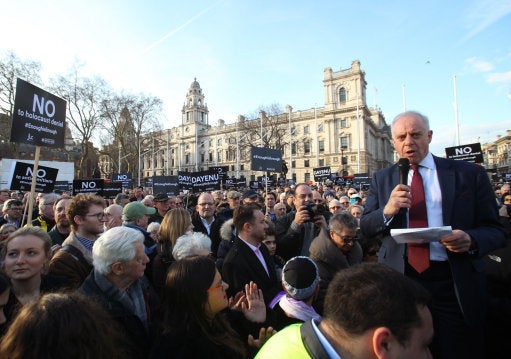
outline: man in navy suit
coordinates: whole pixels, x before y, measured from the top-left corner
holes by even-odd
[[[235,209],[233,220],[234,225],[237,231],[238,235],[234,240],[234,245],[229,251],[224,261],[222,269],[222,278],[229,284],[228,295],[233,296],[240,291],[243,291],[245,285],[252,281],[257,284],[258,288],[262,290],[266,304],[267,306],[270,302],[281,289],[281,286],[276,274],[274,263],[267,248],[262,242],[266,237],[266,232],[268,225],[265,220],[265,217],[260,207],[255,204],[245,204]]]
[[[379,261],[399,270],[420,283],[431,292],[433,299],[430,308],[434,319],[435,338],[431,347],[434,358],[483,358],[483,329],[485,310],[485,290],[483,256],[494,249],[505,246],[505,235],[499,224],[494,195],[486,173],[482,167],[470,163],[434,157],[428,150],[432,137],[428,119],[420,113],[410,111],[397,115],[392,124],[392,135],[395,148],[400,157],[409,159],[411,166],[418,165],[417,170],[422,178],[426,207],[428,227],[451,226],[453,232],[426,246],[429,251],[429,261],[425,270],[418,270],[409,262],[412,247],[396,243],[390,235],[390,229],[408,227],[409,211],[412,204],[410,189],[414,170],[409,171],[407,184],[400,184],[398,165],[393,165],[374,174],[364,213],[361,219],[361,232],[368,237],[383,234],[384,238],[379,253]]]

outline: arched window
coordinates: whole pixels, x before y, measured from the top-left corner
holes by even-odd
[[[339,94],[339,99],[341,103],[345,103],[346,101],[346,91],[344,87],[340,89]]]

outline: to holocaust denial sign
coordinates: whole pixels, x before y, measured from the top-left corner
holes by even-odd
[[[95,194],[100,196],[104,195],[103,194],[104,179],[87,179],[85,180],[73,180],[73,196],[80,193]]]
[[[17,161],[13,162],[14,168],[12,171],[13,175],[10,185],[10,190],[30,191],[32,182],[34,164],[31,164]],[[35,191],[39,193],[49,193],[53,191],[58,173],[58,169],[42,166],[38,166],[37,170]]]
[[[64,147],[66,111],[66,101],[25,81],[18,78],[13,112],[11,136],[11,142],[21,143],[25,143],[38,146],[45,146],[57,148]]]
[[[281,150],[275,149],[264,148],[256,147],[251,147],[251,170],[258,171],[267,171],[280,173],[282,170],[282,154]]]
[[[313,168],[314,181],[318,182],[331,178],[331,167],[320,167],[316,168]]]
[[[473,143],[475,144],[470,144],[452,147],[445,148],[446,156],[447,158],[457,160],[461,160],[474,163],[483,163],[483,156],[481,147],[480,143]]]

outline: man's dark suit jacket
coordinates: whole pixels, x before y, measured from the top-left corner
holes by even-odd
[[[210,233],[208,234],[207,230],[204,225],[198,213],[194,212],[192,215],[192,223],[194,227],[194,231],[204,233],[202,234],[208,235],[211,240],[211,251],[216,257],[219,245],[221,241],[220,233],[220,229],[225,220],[219,216],[215,216],[215,219],[211,227]]]
[[[251,281],[257,284],[258,288],[262,290],[266,306],[281,290],[281,286],[277,278],[274,263],[266,247],[263,243],[259,248],[265,260],[268,269],[269,275],[266,272],[263,266],[251,248],[238,237],[234,239],[234,245],[229,251],[224,261],[222,268],[222,277],[225,282],[229,284],[227,292],[229,296],[233,296],[240,291],[244,291],[244,286]]]
[[[505,235],[499,223],[495,197],[488,178],[484,168],[470,163],[440,158],[433,156],[436,166],[437,174],[442,195],[442,207],[443,225],[462,230],[469,234],[476,242],[479,250],[475,254],[447,252],[453,278],[456,288],[456,293],[467,323],[473,326],[480,326],[483,318],[485,303],[485,282],[483,256],[489,252],[505,245]],[[396,243],[390,235],[390,228],[406,228],[407,224],[406,212],[401,212],[394,217],[387,228],[384,223],[383,209],[389,198],[392,191],[399,182],[399,172],[396,164],[374,174],[367,199],[364,213],[361,219],[361,231],[365,236],[370,237],[381,233],[385,234],[379,254],[379,262],[385,263],[399,271],[404,272],[404,255],[405,245]]]

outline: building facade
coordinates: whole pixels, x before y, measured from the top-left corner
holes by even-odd
[[[205,96],[198,82],[194,80],[187,92],[182,111],[182,118],[179,126],[147,134],[143,140],[145,145],[139,157],[141,184],[147,178],[160,175],[177,175],[178,171],[203,171],[212,166],[228,166],[228,176],[239,178],[243,176],[248,180],[254,180],[263,173],[250,170],[250,146],[280,149],[287,168],[286,178],[299,182],[313,180],[313,168],[330,167],[332,172],[342,176],[361,174],[369,175],[393,162],[394,151],[391,140],[391,132],[380,109],[367,107],[365,72],[361,70],[359,61],[354,61],[350,68],[334,72],[330,67],[324,70],[323,80],[325,99],[322,107],[294,111],[289,104],[284,111],[260,111],[259,118],[247,119],[240,115],[233,123],[228,124],[221,119],[215,127],[209,123],[209,111],[205,101]]]

